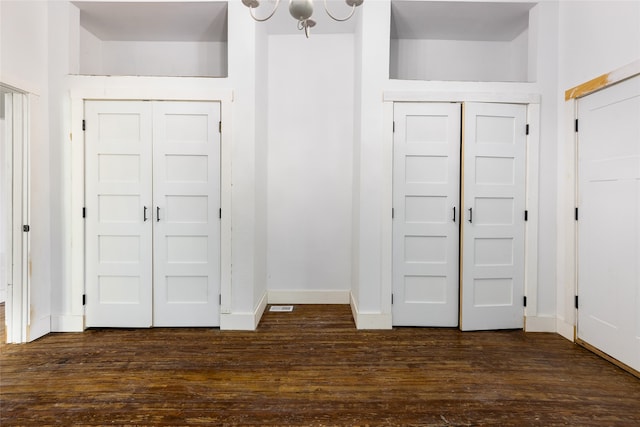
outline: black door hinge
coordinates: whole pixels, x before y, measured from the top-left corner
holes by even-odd
[[[83,207],[82,210],[82,217],[85,218],[86,218],[86,207]]]
[[[392,130],[394,134],[395,132],[395,121],[393,121],[392,126]]]
[[[222,302],[222,298],[220,293],[219,295],[219,303],[221,306]]]
[[[575,207],[575,210],[574,215],[575,221],[578,221],[579,216],[578,213],[578,207]]]
[[[222,129],[222,123],[223,122],[219,121],[219,133],[221,133]]]
[[[391,294],[391,303],[393,306],[394,302],[394,296],[395,295]]]
[[[222,211],[220,207],[219,209],[219,219],[223,218],[222,217]]]
[[[23,232],[29,232],[30,230],[30,226],[28,225],[23,225]]]
[[[396,213],[394,212],[394,208],[392,208],[392,219],[394,219],[394,215]]]
[[[85,131],[86,131],[86,122],[83,118],[82,123],[82,130]]]
[[[86,304],[86,294],[83,294],[82,297],[82,305],[85,306]]]
[[[525,132],[527,136],[528,134],[529,136],[530,128],[529,124],[526,124],[526,128]]]
[[[526,307],[527,307],[527,298],[525,295],[523,298],[523,306]]]
[[[577,133],[579,129],[578,120],[579,119],[575,119],[575,132]]]
[[[575,309],[578,309],[579,306],[578,301],[578,295],[575,295],[574,299],[574,303]]]
[[[524,213],[524,221],[528,221],[528,210],[525,210]]]

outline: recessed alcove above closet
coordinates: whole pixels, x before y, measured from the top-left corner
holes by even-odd
[[[391,1],[390,79],[409,80],[472,81],[501,82],[523,82],[536,81],[530,70],[530,23],[529,12],[537,3],[515,2],[414,1],[408,0]]]
[[[198,77],[224,77],[228,76],[227,55],[227,1],[163,2],[128,2],[77,1],[72,2],[80,11],[79,48],[79,74],[88,75]]]

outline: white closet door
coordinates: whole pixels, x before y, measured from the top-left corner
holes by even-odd
[[[577,334],[578,338],[640,372],[640,75],[580,99],[578,103],[579,130],[578,135],[578,175],[579,197],[578,237],[578,289],[579,301]]]
[[[477,330],[523,328],[524,318],[523,296],[524,292],[524,232],[526,143],[526,105],[465,103],[463,149],[464,153],[463,196],[464,221],[462,231],[462,278],[461,293],[462,297],[461,330]]]
[[[152,325],[152,238],[151,211],[152,207],[151,138],[151,106],[150,102],[87,101],[85,105],[86,181],[86,326],[117,327],[148,327]]]
[[[219,103],[205,102],[159,102],[154,105],[154,320],[154,326],[219,326],[220,257],[220,135],[219,131],[220,109]]]
[[[396,103],[394,107],[395,134],[394,139],[393,194],[394,215],[393,228],[393,324],[408,326],[458,326],[458,268],[459,234],[460,126],[461,104]]]

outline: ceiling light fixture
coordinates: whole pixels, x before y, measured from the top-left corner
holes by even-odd
[[[290,13],[298,22],[298,29],[304,31],[307,38],[309,37],[310,29],[316,25],[315,21],[311,19],[313,11],[313,0],[289,0],[289,9]],[[266,17],[262,18],[257,17],[254,13],[254,9],[258,8],[260,4],[260,0],[242,0],[242,3],[250,9],[250,13],[253,19],[259,22],[263,22],[271,18],[275,13],[281,0],[276,0],[272,11]],[[336,18],[329,10],[327,4],[327,0],[324,0],[324,8],[328,16],[337,21],[342,22],[350,19],[353,15],[357,6],[360,6],[365,0],[345,0],[346,4],[352,9],[349,15],[344,18]]]

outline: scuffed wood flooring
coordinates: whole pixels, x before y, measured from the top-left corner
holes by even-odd
[[[189,425],[358,426],[640,426],[640,380],[628,373],[558,335],[509,331],[463,333],[453,329],[401,328],[385,331],[357,331],[348,305],[297,305],[292,313],[265,313],[257,332],[238,332],[191,328],[134,330],[122,329],[95,329],[82,333],[52,334],[27,345],[0,345],[0,426],[82,425],[154,425],[177,426]]]

